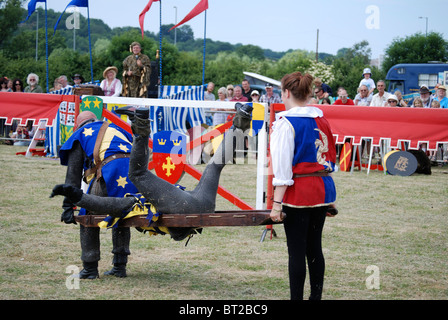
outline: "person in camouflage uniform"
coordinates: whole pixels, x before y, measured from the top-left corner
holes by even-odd
[[[131,47],[132,55],[129,55],[123,62],[123,83],[122,96],[127,97],[136,97],[143,98],[147,97],[147,88],[150,83],[151,66],[149,57],[146,55],[141,53],[141,45],[137,42],[132,42]]]

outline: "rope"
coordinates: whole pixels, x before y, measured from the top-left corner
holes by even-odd
[[[92,57],[91,40],[90,23],[89,10],[89,6],[87,6],[88,22],[88,33],[89,43],[90,59],[91,79],[92,83],[94,81],[93,74],[93,64]]]
[[[204,33],[203,50],[203,59],[202,76],[202,86],[206,85],[205,84],[205,66],[206,48],[206,26],[207,10],[205,10],[204,13]]]
[[[163,87],[162,76],[162,0],[160,0],[159,3],[160,3],[159,18],[160,23],[159,30],[159,92],[162,92]]]

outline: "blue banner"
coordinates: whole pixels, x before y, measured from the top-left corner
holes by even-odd
[[[55,34],[58,25],[63,14],[64,14],[68,7],[72,6],[83,7],[88,7],[88,0],[72,0],[66,7],[58,19],[56,24],[54,28],[54,32]]]

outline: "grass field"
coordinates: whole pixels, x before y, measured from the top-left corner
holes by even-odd
[[[195,235],[185,247],[185,241],[175,242],[167,236],[149,236],[132,229],[131,250],[128,267],[128,277],[123,279],[102,276],[96,281],[82,280],[78,288],[69,289],[66,283],[72,266],[81,268],[79,237],[79,227],[60,222],[62,197],[48,199],[53,185],[64,182],[65,168],[57,160],[24,157],[15,153],[26,148],[0,145],[0,300],[75,299],[104,300],[127,299],[170,300],[195,300],[230,299],[253,300],[264,299],[289,300],[286,245],[283,225],[275,226],[278,237],[259,242],[264,227],[217,227],[204,229],[202,235]],[[339,172],[334,174],[337,187],[339,215],[326,221],[323,242],[326,270],[323,298],[353,300],[442,300],[448,298],[448,167],[433,167],[433,175],[391,176],[378,171],[349,173]],[[255,207],[256,165],[229,165],[225,169],[220,184]],[[111,267],[111,231],[101,231],[102,258],[99,267],[101,274]],[[217,209],[237,209],[218,195]],[[186,175],[180,183],[190,189],[194,187],[196,181]]]

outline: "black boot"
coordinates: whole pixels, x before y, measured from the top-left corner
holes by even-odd
[[[115,113],[120,114],[127,115],[132,122],[136,116],[137,117],[143,119],[149,119],[149,108],[145,107],[127,106],[123,107],[122,107],[115,110]]]
[[[111,275],[115,275],[117,277],[124,278],[122,277],[127,277],[126,270],[126,264],[124,263],[115,263],[112,269],[103,273],[107,276]]]
[[[149,108],[145,107],[126,106],[117,109],[114,111],[118,114],[123,114],[128,116],[131,121],[131,127],[132,131],[135,136],[149,136],[151,131],[149,115]]]
[[[83,268],[79,274],[79,278],[82,279],[94,279],[99,278],[98,267],[98,262],[83,262]]]
[[[134,135],[135,136],[149,137],[149,136],[151,132],[150,120],[148,119],[144,119],[137,116],[132,120],[131,124],[131,128]]]

